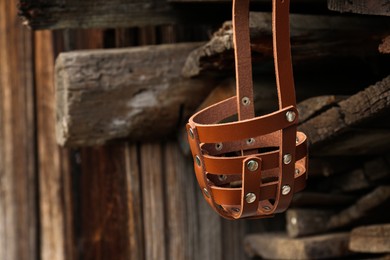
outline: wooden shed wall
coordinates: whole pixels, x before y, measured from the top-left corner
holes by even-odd
[[[332,140],[332,130],[319,136],[325,140],[331,140],[330,144],[314,151],[312,172],[311,191],[298,198],[299,203],[285,215],[259,221],[227,221],[217,216],[204,202],[194,177],[191,159],[180,150],[178,142],[170,137],[153,142],[140,139],[136,142],[118,140],[106,145],[83,148],[62,148],[57,145],[55,133],[56,109],[56,95],[54,87],[54,61],[59,53],[74,50],[112,48],[191,41],[208,41],[210,34],[220,27],[219,20],[209,19],[206,25],[151,25],[134,28],[86,29],[59,29],[52,31],[32,31],[23,26],[17,15],[17,1],[0,1],[0,259],[43,260],[119,259],[243,259],[250,258],[244,251],[244,239],[251,256],[269,253],[263,247],[264,237],[254,235],[245,240],[248,234],[282,230],[294,238],[265,237],[275,245],[291,243],[291,248],[320,242],[331,247],[335,237],[344,243],[348,234],[315,238],[309,235],[345,230],[354,226],[350,222],[340,223],[353,212],[363,215],[370,210],[388,203],[388,188],[375,188],[388,183],[388,161],[386,139],[379,152],[374,151],[378,144],[366,145],[372,150],[362,150],[361,146],[349,147],[355,135],[381,130],[381,136],[388,137],[389,126],[382,120],[372,125],[347,125],[341,130],[347,134]],[[348,56],[335,63],[330,51],[315,59],[303,55],[296,72],[299,99],[326,94],[338,95],[308,117],[326,125],[331,117],[315,118],[319,113],[340,110],[339,96],[349,96],[386,76],[389,72],[382,65],[389,61],[371,53],[366,58],[348,61]],[[384,171],[367,172],[373,159],[385,162]],[[331,200],[338,201],[334,209],[346,208],[339,215],[328,209]],[[386,106],[388,90],[384,87],[383,94],[379,99]],[[231,67],[223,71],[225,79],[232,80]],[[277,258],[277,249],[271,247],[270,257]],[[390,111],[379,108],[383,120]],[[349,51],[356,56],[363,44]],[[207,69],[217,64],[206,58]],[[45,21],[38,26],[54,26],[51,21]],[[310,131],[312,126],[309,122],[303,126]],[[327,226],[330,215],[334,226]],[[380,203],[371,204],[370,196]],[[376,95],[365,91],[361,96]],[[374,180],[366,180],[367,175],[374,176]],[[378,142],[378,134],[373,133],[374,140]],[[292,218],[300,224],[293,226]],[[335,253],[344,257],[345,251]],[[310,236],[303,239],[294,239],[300,236]],[[315,220],[318,225],[307,225]],[[311,1],[301,1],[303,6]],[[388,86],[388,80],[384,80],[383,85]],[[330,191],[334,196],[324,196]],[[358,160],[362,163],[351,167]],[[328,75],[319,80],[319,75]],[[370,204],[372,208],[362,207]]]

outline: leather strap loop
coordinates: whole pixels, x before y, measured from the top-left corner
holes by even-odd
[[[291,201],[293,194],[300,191],[305,187],[307,176],[307,142],[305,134],[297,131],[298,113],[296,106],[289,38],[289,0],[273,0],[273,30],[275,70],[279,102],[279,110],[269,114],[257,117],[254,116],[251,54],[249,32],[249,0],[233,0],[233,22],[236,65],[237,95],[199,111],[190,118],[187,127],[189,144],[194,158],[194,167],[197,180],[206,200],[212,208],[222,216],[229,219],[248,218],[253,219],[269,217],[276,213],[285,211]],[[224,122],[234,115],[238,115],[238,121]]]

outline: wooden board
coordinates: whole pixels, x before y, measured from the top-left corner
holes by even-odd
[[[285,235],[268,233],[269,234],[260,234],[248,235],[245,239],[246,252],[251,256],[259,256],[266,259],[327,259],[340,257],[344,257],[350,254],[348,249],[349,233],[334,233],[318,236],[295,239],[290,238]]]
[[[180,78],[180,70],[188,53],[199,45],[191,44],[167,45],[134,48],[130,49],[103,50],[61,53],[56,62],[57,116],[57,137],[60,145],[92,145],[101,144],[113,138],[124,138],[130,136],[132,140],[139,140],[143,137],[156,139],[171,134],[173,129],[189,115],[201,101],[204,96],[210,91],[214,80],[192,80]]]
[[[379,51],[384,54],[390,54],[390,36],[388,36],[384,38],[382,43],[381,43],[379,47]]]
[[[56,143],[55,138],[55,127],[52,123],[55,118],[55,104],[54,100],[55,90],[53,85],[54,69],[54,50],[52,44],[52,33],[48,31],[35,33],[35,66],[36,74],[35,79],[37,86],[36,93],[37,101],[36,110],[37,108],[38,146],[38,150],[40,201],[40,244],[41,258],[44,260],[54,259],[63,260],[74,259],[74,252],[72,243],[73,233],[73,225],[72,214],[73,208],[71,198],[71,193],[67,193],[71,187],[70,171],[67,151],[60,149]]]
[[[9,259],[32,260],[39,259],[39,236],[40,232],[38,226],[39,220],[38,203],[37,199],[38,195],[35,134],[36,126],[34,111],[34,87],[33,36],[32,32],[22,27],[16,15],[16,1],[0,1],[0,137],[0,259]]]
[[[390,224],[385,224],[381,225],[362,226],[352,230],[350,238],[349,247],[350,250],[355,252],[372,253],[390,253]]]
[[[386,0],[328,0],[328,9],[341,12],[348,12],[360,14],[373,15],[379,15],[390,16],[390,2]]]
[[[152,25],[177,24],[190,23],[194,24],[209,23],[219,23],[227,19],[231,16],[231,9],[230,5],[205,8],[200,8],[196,6],[184,7],[170,4],[165,0],[134,0],[122,1],[118,0],[104,1],[103,0],[97,1],[90,0],[86,1],[67,1],[55,0],[48,3],[37,1],[20,0],[19,7],[19,14],[25,19],[25,24],[34,29],[52,29],[75,28],[89,28],[93,27],[106,28],[129,27]],[[199,15],[200,11],[202,15]]]
[[[383,37],[388,35],[388,30],[390,23],[387,19],[382,18],[348,17],[292,14],[290,18],[291,28],[291,40],[293,61],[295,66],[311,60],[323,60],[327,57],[334,57],[336,58],[354,56],[360,57],[363,50],[367,56],[378,56],[378,45]],[[187,77],[192,77],[203,73],[218,72],[223,72],[230,73],[234,65],[233,42],[233,32],[231,22],[225,22],[219,30],[215,32],[209,42],[192,52],[189,56],[183,69],[183,75]],[[253,63],[256,64],[271,60],[273,55],[272,48],[271,13],[250,12],[250,26],[252,55]]]

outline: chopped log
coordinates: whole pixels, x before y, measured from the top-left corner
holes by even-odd
[[[319,16],[292,14],[290,18],[291,22],[291,30],[292,54],[294,63],[327,57],[360,56],[362,51],[369,56],[378,56],[378,44],[383,37],[388,35],[389,21],[382,19],[373,19],[349,17]],[[221,29],[214,34],[210,41],[190,54],[183,69],[183,75],[186,77],[193,77],[201,74],[205,72],[229,70],[229,72],[234,65],[233,43],[232,36],[233,31],[231,22],[225,22]],[[271,14],[265,13],[251,12],[250,17],[250,31],[252,40],[253,64],[267,60],[271,60],[272,56],[272,49]]]
[[[306,192],[300,192],[294,195],[292,202],[291,207],[295,208],[300,207],[336,207],[345,206],[350,204],[356,200],[355,196],[343,194],[324,193],[314,192],[304,191]]]
[[[353,229],[350,235],[349,248],[350,250],[355,252],[370,253],[390,253],[390,224],[385,224],[381,225],[364,226]]]
[[[358,221],[367,221],[367,217],[374,211],[386,206],[390,200],[390,186],[379,186],[378,188],[359,199],[355,204],[348,208],[331,217],[327,224],[327,228],[330,229],[338,228],[348,226]],[[382,209],[380,215],[374,216],[370,216],[370,222],[378,219],[382,219],[389,215],[390,212],[385,212],[384,213]]]
[[[328,96],[322,96],[310,98],[303,101],[298,104],[299,120],[300,123],[302,123],[313,117],[315,115],[320,113],[320,112],[324,111],[331,106],[337,103],[345,98],[345,97],[330,95]]]
[[[388,207],[386,206],[390,201],[390,186],[380,186],[370,193],[362,197],[352,205],[337,213],[334,212],[335,208],[331,210],[321,209],[322,210],[304,209],[290,209],[287,211],[286,218],[287,229],[289,236],[294,237],[302,236],[306,235],[323,233],[329,231],[350,226],[356,223],[375,223],[375,221],[382,221],[387,218],[390,212],[383,212],[379,214],[378,213],[382,207]]]
[[[373,15],[379,15],[390,16],[390,2],[387,0],[328,0],[328,9],[341,12],[348,12],[360,14]]]
[[[32,32],[21,26],[17,18],[13,14],[17,12],[15,0],[0,2],[0,140],[0,259],[37,260],[40,251],[39,232],[38,205],[37,197],[39,193],[38,184],[38,170],[36,160],[36,154],[37,146],[35,141],[36,127],[36,122],[34,114],[34,99],[35,95],[34,76],[34,40]]]
[[[390,36],[387,36],[387,37],[383,39],[383,41],[380,45],[378,49],[380,50],[378,51],[384,54],[390,54]]]
[[[113,138],[124,138],[130,136],[132,140],[137,140],[147,137],[156,139],[172,134],[172,130],[198,106],[201,101],[209,92],[214,84],[213,79],[183,79],[180,75],[180,70],[188,53],[200,44],[188,44],[162,45],[154,47],[141,47],[126,49],[83,51],[68,52],[60,54],[56,63],[57,115],[57,138],[59,144],[76,146],[101,144]]]
[[[302,124],[299,128],[308,135],[309,141],[313,145],[312,152],[317,155],[328,155],[357,154],[378,153],[386,151],[390,145],[390,132],[385,126],[378,129],[369,129],[358,128],[359,124],[367,123],[369,119],[377,118],[380,123],[385,122],[380,118],[386,118],[390,110],[390,75],[382,80],[362,91],[346,99],[341,101],[335,106]],[[333,139],[332,143],[323,145],[330,139]],[[338,137],[338,139],[333,138]]]
[[[252,257],[257,256],[267,259],[327,259],[347,256],[352,253],[348,249],[349,233],[336,233],[310,237],[294,239],[290,238],[283,234],[277,234],[270,233],[266,234],[260,234],[248,235],[245,239],[245,248],[248,255]]]
[[[309,235],[322,233],[328,230],[326,225],[324,225],[334,213],[332,210],[324,210],[302,209],[289,209],[286,214],[286,227],[289,237],[299,237]]]
[[[52,29],[79,28],[91,28],[95,27],[104,28],[133,27],[149,25],[182,24],[219,23],[231,17],[231,9],[230,5],[218,6],[207,6],[207,8],[192,5],[186,7],[170,4],[165,0],[142,0],[122,1],[118,0],[104,1],[97,2],[92,0],[78,1],[66,1],[56,0],[48,2],[44,2],[37,0],[20,0],[18,5],[19,9],[19,15],[23,17],[25,24],[34,29]]]
[[[366,189],[372,187],[373,183],[370,183],[366,176],[364,172],[364,170],[359,168],[349,172],[336,176],[332,179],[332,188],[337,191],[348,192],[356,191]]]

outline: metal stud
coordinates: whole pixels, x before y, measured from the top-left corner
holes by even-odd
[[[210,198],[210,195],[207,189],[205,188],[203,188],[203,192],[207,198]]]
[[[217,151],[221,151],[223,147],[223,144],[221,143],[217,143],[215,144],[215,148]]]
[[[242,99],[242,103],[245,107],[246,106],[250,104],[250,99],[247,97],[243,97]]]
[[[282,194],[284,195],[288,195],[290,193],[291,189],[292,188],[288,185],[284,185],[282,188]]]
[[[226,175],[219,175],[218,178],[220,181],[226,181],[227,177]]]
[[[194,140],[194,134],[192,128],[189,128],[188,133],[192,140],[193,138]]]
[[[296,138],[296,144],[300,143],[299,142],[299,138],[297,136]]]
[[[286,118],[288,122],[292,122],[294,121],[296,117],[296,113],[293,111],[287,111],[286,114]]]
[[[201,166],[201,161],[199,156],[197,154],[195,157],[195,161],[198,166]]]
[[[240,210],[239,208],[231,208],[231,210],[237,213],[241,211]]]
[[[246,202],[250,204],[254,202],[255,202],[256,198],[256,195],[253,193],[247,193],[245,197]]]
[[[290,154],[285,154],[283,157],[283,163],[286,164],[286,165],[291,163],[292,159],[292,155]]]
[[[247,167],[249,171],[255,171],[257,170],[259,165],[258,166],[258,162],[254,160],[251,160],[247,162]]]
[[[268,206],[263,206],[263,209],[266,211],[268,211],[272,209]]]
[[[254,144],[255,140],[254,138],[251,138],[246,141],[247,145],[251,145]]]
[[[300,170],[299,169],[295,169],[295,175],[299,175],[300,174]]]

